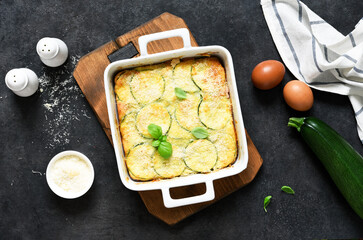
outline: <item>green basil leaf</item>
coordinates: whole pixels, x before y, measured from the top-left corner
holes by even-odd
[[[184,99],[188,98],[186,96],[186,92],[182,89],[177,87],[174,89],[175,91],[176,96],[180,99]]]
[[[162,135],[157,139],[160,141],[162,141],[163,137],[163,135]]]
[[[161,142],[158,148],[158,151],[161,156],[166,159],[168,159],[172,154],[172,145],[168,142]]]
[[[154,139],[158,139],[162,134],[162,130],[161,127],[155,124],[152,124],[148,125],[148,131],[150,134]]]
[[[166,142],[167,140],[167,136],[162,136],[161,140],[162,142]]]
[[[159,140],[155,140],[152,142],[152,146],[155,147],[159,147],[159,146],[161,142]]]
[[[199,139],[203,139],[208,137],[208,133],[206,129],[202,127],[198,127],[194,128],[191,132],[195,137]]]
[[[290,187],[288,186],[283,186],[282,185],[281,190],[289,194],[295,194],[294,190]]]
[[[264,203],[264,209],[266,213],[267,211],[266,207],[269,205],[269,204],[271,200],[272,196],[267,196],[266,198],[265,196]]]

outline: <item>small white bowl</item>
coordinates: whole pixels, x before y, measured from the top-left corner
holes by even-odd
[[[49,163],[47,167],[46,174],[46,178],[48,185],[53,192],[57,195],[63,198],[68,199],[72,199],[77,198],[85,194],[91,187],[93,183],[94,179],[94,169],[92,164],[90,160],[83,154],[77,151],[67,150],[69,151],[64,151],[59,153],[52,158]],[[76,156],[85,161],[88,166],[90,167],[91,171],[91,177],[84,190],[76,193],[68,192],[64,190],[56,184],[54,183],[50,177],[50,170],[55,162],[59,159],[66,156],[73,156],[71,155]]]

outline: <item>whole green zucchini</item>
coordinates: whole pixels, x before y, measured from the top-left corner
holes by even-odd
[[[287,126],[295,127],[301,134],[305,141],[321,161],[342,194],[356,213],[363,219],[363,157],[344,139],[333,129],[328,125],[319,119],[312,117],[308,117],[304,118],[290,118]]]

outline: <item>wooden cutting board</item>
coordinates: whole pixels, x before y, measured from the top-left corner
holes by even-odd
[[[103,74],[105,69],[110,62],[110,59],[137,57],[139,49],[138,46],[138,38],[143,35],[180,28],[188,28],[184,20],[169,13],[164,13],[141,26],[107,43],[86,55],[80,59],[73,73],[78,84],[95,113],[101,125],[112,144],[112,139],[108,117],[103,80]],[[234,176],[217,180],[214,181],[215,197],[213,201],[186,206],[169,209],[164,207],[160,190],[146,191],[138,192],[144,203],[150,213],[168,224],[172,225],[180,221],[206,207],[246,185],[252,181],[261,167],[263,161],[260,155],[247,133],[247,141],[249,156],[248,167],[241,173]],[[154,53],[177,49],[183,47],[182,39],[176,38],[170,38],[152,42],[148,44],[148,53]],[[205,184],[197,184],[197,185],[181,187],[171,189],[171,197],[177,198],[203,194],[205,191]],[[192,34],[190,34],[192,46],[198,46]]]

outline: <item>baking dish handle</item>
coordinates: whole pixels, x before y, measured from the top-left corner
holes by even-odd
[[[199,203],[206,202],[214,199],[215,197],[215,193],[213,184],[213,180],[209,180],[205,182],[206,187],[206,191],[204,194],[196,196],[184,198],[176,199],[171,198],[170,193],[170,189],[171,188],[167,187],[161,189],[163,198],[164,204],[166,208],[172,208],[182,206]]]
[[[181,29],[177,29],[168,31],[160,32],[142,36],[138,39],[139,46],[140,52],[140,56],[145,56],[149,55],[147,51],[147,45],[149,42],[168,38],[175,37],[181,37],[183,41],[184,47],[182,48],[187,48],[191,47],[191,42],[189,32],[189,30],[185,28],[179,28]]]

